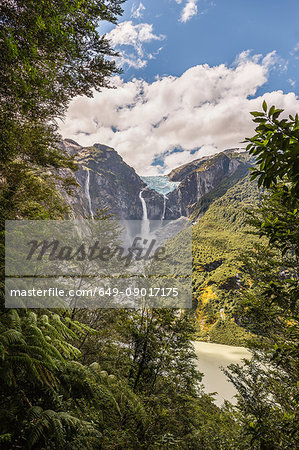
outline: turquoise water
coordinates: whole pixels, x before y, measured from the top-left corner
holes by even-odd
[[[150,188],[156,191],[161,194],[166,195],[170,192],[176,189],[180,183],[181,182],[173,182],[169,180],[167,176],[143,176],[142,179],[147,185]]]

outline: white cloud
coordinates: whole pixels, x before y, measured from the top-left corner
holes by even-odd
[[[186,23],[188,21],[194,16],[197,15],[198,9],[197,4],[198,0],[174,0],[176,1],[176,3],[180,4],[185,3],[183,8],[181,12],[180,18],[180,22]]]
[[[117,64],[121,67],[125,67],[126,65],[135,69],[139,69],[144,68],[147,64],[147,60],[143,58],[138,57],[134,54],[127,53],[123,52],[120,57],[117,58]],[[148,55],[148,59],[151,59],[151,55]]]
[[[144,44],[150,43],[152,41],[161,41],[166,37],[162,35],[156,35],[153,31],[153,24],[143,23],[134,25],[132,21],[126,21],[120,23],[111,31],[105,37],[110,40],[112,46],[120,51],[121,56],[119,62],[120,66],[126,64],[135,68],[140,68],[145,66],[149,58],[144,48]],[[129,53],[125,50],[120,49],[122,46],[128,46],[133,48],[134,53]]]
[[[291,50],[290,55],[294,57],[294,59],[298,60],[299,58],[299,41],[294,47],[292,51]]]
[[[190,20],[193,16],[197,14],[198,8],[196,2],[197,4],[197,0],[188,0],[184,7],[182,12],[181,15],[180,21],[184,23]]]
[[[299,108],[299,101],[294,93],[285,94],[281,91],[275,91],[256,97],[257,90],[267,82],[271,68],[277,59],[275,53],[269,53],[266,57],[256,56],[250,57],[249,52],[241,53],[232,68],[223,64],[213,67],[203,65],[193,66],[179,77],[169,76],[158,78],[152,83],[135,79],[126,83],[119,77],[114,77],[113,82],[117,89],[104,89],[101,93],[96,92],[93,98],[79,97],[73,100],[69,108],[66,119],[61,126],[63,136],[73,139],[82,145],[91,145],[97,142],[114,147],[123,157],[126,162],[134,167],[142,175],[165,170],[166,173],[176,166],[196,158],[221,151],[227,148],[238,147],[243,140],[254,133],[254,128],[249,111],[260,110],[264,98],[269,105],[273,104],[286,110],[288,114],[295,114]],[[152,163],[159,157],[164,163],[164,167],[153,167]],[[174,148],[182,151],[173,153]]]
[[[204,15],[208,13],[211,8],[215,6],[215,2],[212,0],[175,0],[176,4],[183,5],[183,9],[181,11],[179,21],[183,23],[185,23],[189,21],[193,17],[199,15]]]
[[[135,4],[132,6],[131,13],[131,17],[139,19],[142,18],[143,14],[143,11],[146,9],[142,3],[140,2],[139,6],[137,8]]]
[[[165,155],[164,160],[164,164],[167,172],[173,168],[174,168],[192,161],[203,156],[212,155],[220,151],[217,148],[217,147],[206,145],[195,151],[191,153],[191,152],[186,150],[173,152]]]

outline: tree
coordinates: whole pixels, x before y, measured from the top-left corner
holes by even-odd
[[[239,311],[241,323],[248,329],[258,335],[259,339],[253,346],[253,358],[243,369],[232,365],[227,374],[238,390],[239,396],[238,408],[240,412],[245,432],[251,439],[252,448],[261,449],[282,449],[296,448],[299,437],[297,400],[298,392],[297,382],[298,358],[298,300],[299,296],[298,281],[299,230],[298,215],[298,182],[299,126],[298,116],[287,119],[278,119],[283,112],[272,106],[269,111],[264,101],[263,112],[253,112],[254,121],[259,124],[256,129],[257,134],[253,138],[247,139],[249,152],[256,156],[257,167],[253,171],[252,178],[258,178],[258,184],[266,190],[262,203],[252,215],[250,222],[255,228],[257,234],[263,238],[263,243],[245,255],[243,262],[244,272],[244,284]]]
[[[126,382],[102,370],[98,363],[94,361],[89,365],[84,365],[79,362],[80,352],[74,343],[87,331],[94,331],[71,320],[66,316],[63,320],[56,312],[44,311],[39,314],[32,311],[20,310],[9,310],[0,320],[0,360],[1,364],[0,375],[1,380],[0,395],[0,436],[1,448],[68,448],[72,449],[83,448],[110,448],[123,414],[126,414],[127,422],[120,437],[115,443],[123,442],[124,448],[131,448],[134,442],[134,429],[146,423],[146,416],[142,400],[136,396]]]
[[[69,191],[74,183],[72,176],[65,177],[64,168],[77,169],[69,155],[65,154],[59,145],[60,136],[57,131],[57,117],[62,118],[71,99],[78,94],[92,96],[93,89],[98,89],[109,84],[109,76],[118,72],[113,58],[116,54],[110,47],[109,42],[99,34],[97,27],[100,20],[105,20],[114,23],[121,12],[121,0],[3,0],[0,5],[0,46],[1,58],[0,81],[0,230],[1,234],[0,251],[0,262],[3,285],[4,259],[4,222],[8,219],[54,219],[65,218],[68,210],[61,193],[65,188]]]
[[[96,335],[89,334],[81,346],[82,360],[86,364],[95,359],[108,373],[112,373],[119,379],[125,380],[138,398],[142,400],[147,418],[146,422],[131,423],[135,437],[133,448],[207,449],[227,449],[236,448],[236,444],[240,439],[240,427],[229,410],[220,411],[213,403],[211,397],[203,393],[200,385],[201,375],[195,368],[195,355],[190,339],[195,333],[195,320],[192,312],[177,310],[145,308],[137,311],[131,310],[77,310],[75,317],[80,322],[93,325],[97,330]],[[124,411],[116,440],[121,448],[120,438],[127,429],[130,417],[128,411]],[[244,449],[249,448],[248,441],[244,440]]]
[[[269,211],[264,211],[262,221],[256,222],[256,226],[259,230],[260,235],[268,237],[270,244],[276,244],[285,254],[291,250],[298,258],[298,208],[299,186],[299,121],[298,114],[294,117],[290,115],[288,120],[279,118],[283,111],[272,106],[267,113],[267,105],[264,101],[263,106],[264,112],[255,112],[251,113],[254,117],[253,121],[259,124],[256,129],[257,134],[253,137],[245,140],[249,142],[247,149],[256,159],[257,167],[253,170],[252,179],[258,178],[258,185],[269,190],[266,205]]]
[[[75,168],[70,158],[59,149],[56,118],[62,118],[71,99],[77,95],[92,96],[92,91],[108,85],[108,77],[118,71],[113,58],[116,54],[111,48],[105,37],[100,35],[97,28],[99,20],[106,20],[115,24],[117,15],[121,14],[121,0],[3,0],[0,6],[0,45],[1,59],[0,82],[0,134],[0,159],[1,191],[0,204],[2,227],[4,218],[53,218],[66,214],[61,199],[55,190],[57,184],[69,186],[69,181],[58,176],[57,170],[67,167]]]
[[[290,341],[285,336],[295,332],[297,320],[298,306],[298,298],[299,228],[298,211],[299,189],[298,167],[299,157],[299,125],[298,114],[294,119],[291,115],[288,120],[278,118],[283,111],[272,106],[267,114],[267,104],[263,102],[264,113],[253,112],[254,121],[260,123],[256,129],[257,135],[247,141],[251,142],[247,147],[251,154],[257,156],[257,168],[253,170],[252,178],[258,177],[258,181],[261,186],[268,189],[260,206],[250,220],[260,237],[265,237],[268,241],[267,247],[256,252],[247,254],[253,261],[248,261],[247,267],[251,268],[251,273],[257,282],[252,284],[252,290],[258,288],[259,295],[254,296],[264,305],[268,305],[275,316],[267,314],[268,318],[271,318],[271,327],[267,327],[269,338],[277,340],[281,335],[282,341]],[[266,324],[266,315],[262,325]]]

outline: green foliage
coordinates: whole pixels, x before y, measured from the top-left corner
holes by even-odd
[[[9,310],[2,314],[0,323],[1,383],[1,388],[0,392],[1,404],[0,414],[1,418],[1,432],[11,436],[10,441],[21,443],[25,438],[25,426],[31,419],[27,418],[27,407],[32,408],[35,402],[41,403],[41,395],[45,396],[56,388],[58,381],[58,366],[68,358],[78,355],[78,350],[69,343],[66,338],[74,338],[74,334],[60,319],[57,314],[37,314],[33,311],[23,311]],[[36,429],[32,426],[32,433],[28,431],[28,442],[37,440]],[[45,434],[38,432],[39,438]],[[58,426],[60,431],[63,426]]]
[[[1,62],[0,85],[0,181],[1,193],[0,197],[1,225],[3,229],[5,219],[25,218],[50,219],[65,216],[67,209],[62,198],[57,192],[57,187],[63,189],[70,186],[70,181],[63,177],[63,168],[76,168],[69,156],[62,151],[58,144],[59,140],[56,119],[62,117],[71,99],[77,95],[92,95],[92,91],[108,85],[108,77],[117,71],[113,57],[115,53],[110,47],[108,41],[97,32],[98,20],[105,20],[115,23],[118,14],[122,12],[120,6],[123,0],[74,0],[70,1],[62,0],[49,1],[5,0],[0,4],[0,42]]]
[[[76,95],[92,95],[92,89],[98,89],[102,86],[107,84],[107,77],[115,72],[115,61],[106,57],[115,55],[107,40],[97,32],[98,20],[103,20],[115,23],[117,16],[122,13],[121,6],[122,0],[74,0],[70,1],[62,0],[39,1],[16,0],[12,2],[4,0],[1,4],[1,52],[2,56],[1,87],[1,97],[4,101],[3,108],[15,117],[17,113],[32,120],[55,118],[63,113],[70,99]]]
[[[212,202],[213,191],[207,195],[210,207],[193,227],[192,241],[193,265],[193,290],[194,300],[201,332],[200,336],[205,340],[208,336],[208,330],[221,318],[220,309],[225,315],[225,323],[223,327],[227,327],[228,342],[225,342],[224,334],[214,332],[209,337],[213,342],[224,343],[232,343],[230,327],[234,326],[241,338],[235,340],[235,345],[239,345],[246,333],[237,324],[231,325],[231,318],[239,319],[236,312],[241,286],[239,276],[241,272],[242,264],[240,257],[247,249],[255,247],[257,238],[247,233],[253,228],[248,225],[248,215],[247,210],[258,204],[260,193],[255,182],[252,182],[247,174],[248,166],[236,173],[233,186],[226,182],[215,190],[215,198]],[[211,295],[205,299],[207,289],[211,290]],[[200,209],[205,202],[204,197],[200,202]]]
[[[255,228],[256,234],[267,239],[253,251],[246,252],[243,259],[244,287],[239,307],[239,316],[242,323],[246,328],[259,335],[261,339],[252,344],[254,351],[253,358],[244,369],[233,365],[227,373],[239,392],[238,408],[245,435],[250,436],[252,448],[261,449],[282,449],[297,448],[299,423],[298,414],[298,300],[299,296],[298,285],[298,172],[295,168],[298,161],[298,117],[280,120],[278,118],[282,111],[271,107],[267,114],[267,104],[263,103],[263,113],[254,112],[255,122],[260,123],[256,129],[257,135],[250,140],[249,151],[257,156],[258,167],[253,171],[253,178],[259,177],[259,184],[268,189],[262,203],[252,215],[250,222]]]
[[[86,448],[95,448],[98,441],[108,444],[115,435],[115,430],[125,409],[129,428],[127,440],[132,440],[132,431],[137,424],[141,425],[146,419],[143,404],[132,391],[125,380],[118,380],[113,376],[102,370],[98,363],[85,366],[74,360],[80,356],[80,351],[73,345],[81,336],[90,331],[89,327],[79,325],[66,318],[62,320],[58,314],[47,312],[41,314],[30,311],[9,310],[1,316],[0,346],[1,350],[1,387],[0,391],[1,403],[0,409],[2,442],[10,441],[15,446],[23,446],[27,448],[78,448],[79,442]],[[77,330],[77,335],[73,332],[73,328]]]
[[[144,420],[134,431],[135,441],[124,441],[124,437],[131,432],[132,423],[128,425],[128,412],[124,411],[116,436],[110,435],[115,445],[121,448],[147,448],[151,449],[162,448],[186,449],[195,448],[233,448],[232,443],[239,440],[239,426],[226,410],[221,412],[202,391],[199,382],[202,376],[195,371],[194,361],[195,355],[189,338],[194,335],[194,314],[176,310],[154,310],[145,309],[138,311],[106,311],[100,310],[92,312],[77,310],[76,317],[81,321],[93,322],[99,331],[97,336],[86,340],[81,348],[84,361],[97,359],[99,365],[108,372],[112,371],[118,380],[125,379],[136,396],[142,401],[143,406],[139,410]]]
[[[189,339],[194,332],[194,322],[191,315],[175,310],[112,311],[108,310],[75,310],[72,319],[65,312],[10,310],[2,314],[0,321],[1,388],[0,429],[1,448],[63,448],[73,449],[118,448],[122,449],[155,448],[194,449],[201,445],[211,448],[231,448],[230,443],[238,441],[239,429],[227,412],[221,413],[208,396],[202,393],[199,383],[201,376],[194,368],[194,353]]]
[[[242,424],[242,428],[241,435],[250,440],[250,448],[258,450],[263,449],[297,449],[299,435],[298,430],[298,411],[297,404],[298,390],[297,385],[292,377],[279,367],[274,366],[272,361],[265,366],[265,358],[261,355],[255,354],[254,358],[242,368],[236,365],[231,365],[230,370],[225,372],[238,390],[238,404],[233,410],[235,415],[238,415]]]
[[[223,320],[219,319],[207,332],[200,335],[201,339],[205,340],[209,339],[209,341],[221,344],[236,346],[247,346],[249,341],[252,336],[243,328],[239,326],[232,320]]]
[[[298,220],[299,171],[299,123],[298,116],[281,119],[279,117],[283,111],[272,106],[267,113],[267,105],[264,103],[264,113],[252,112],[255,117],[254,121],[260,123],[256,129],[257,134],[252,139],[247,139],[250,143],[247,147],[252,155],[256,156],[258,167],[253,170],[252,178],[258,178],[259,185],[269,189],[269,197],[265,201],[262,221],[259,217],[255,223],[261,235],[267,236],[271,244],[278,246],[285,253],[289,251],[296,252],[298,248],[297,244],[299,239]]]
[[[289,115],[289,119],[283,118],[279,118],[283,111],[272,106],[268,109],[266,102],[263,102],[263,112],[252,112],[254,122],[259,124],[256,128],[256,134],[254,137],[245,139],[248,143],[247,150],[256,157],[256,162],[258,167],[253,170],[252,179],[258,178],[259,185],[266,188],[279,187],[279,183],[283,183],[285,190],[285,195],[294,200],[298,197],[299,189],[299,123],[298,114],[294,117]]]
[[[250,222],[256,228],[258,236],[264,236],[268,238],[268,245],[259,247],[257,252],[247,254],[244,267],[252,280],[251,286],[247,289],[244,301],[246,312],[244,319],[258,327],[258,321],[252,320],[251,314],[256,317],[257,313],[262,313],[262,326],[260,332],[275,340],[295,332],[294,328],[297,320],[298,280],[299,232],[298,209],[297,173],[289,158],[296,159],[298,128],[298,118],[278,120],[281,111],[271,107],[267,116],[267,109],[264,103],[265,114],[268,119],[256,128],[258,134],[252,139],[251,152],[259,151],[259,142],[265,134],[269,135],[269,149],[278,154],[276,163],[280,165],[279,170],[272,170],[272,164],[267,155],[266,150],[260,153],[259,165],[267,169],[267,177],[259,172],[254,172],[253,177],[259,174],[260,184],[270,187],[259,208],[252,216]],[[272,123],[270,132],[264,132],[268,121]],[[288,337],[287,342],[292,342],[292,338]],[[283,176],[280,167],[283,166]]]

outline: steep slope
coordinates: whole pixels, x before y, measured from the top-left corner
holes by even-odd
[[[201,337],[205,336],[216,342],[225,343],[243,344],[242,338],[246,336],[245,330],[240,330],[236,323],[238,319],[235,313],[235,309],[241,287],[239,274],[241,270],[240,256],[249,248],[254,248],[257,237],[247,233],[250,229],[246,222],[248,217],[245,209],[253,207],[259,202],[260,193],[255,182],[251,181],[249,175],[239,180],[222,195],[216,190],[214,198],[209,194],[201,199],[197,207],[197,211],[202,210],[203,206],[210,205],[208,209],[193,227],[193,291],[198,320],[201,330]],[[222,330],[227,330],[227,334]]]
[[[208,209],[213,202],[224,195],[228,190],[241,180],[249,174],[249,170],[252,165],[249,161],[245,161],[239,165],[233,174],[229,176],[225,176],[218,185],[202,197],[199,200],[194,207],[191,217],[194,220],[198,220]]]
[[[134,169],[125,163],[119,154],[113,149],[105,145],[95,144],[90,147],[83,147],[71,140],[65,139],[61,145],[69,154],[73,155],[78,165],[78,169],[74,175],[79,186],[74,192],[74,196],[67,196],[66,200],[71,205],[74,215],[86,217],[95,216],[97,212],[108,207],[110,213],[115,215],[121,219],[131,220],[142,219],[143,213],[142,204],[140,198],[140,192],[143,191],[142,196],[146,200],[148,217],[151,219],[160,219],[163,213],[164,201],[163,196],[152,190],[146,188],[146,185],[136,173]]]
[[[178,181],[182,181],[191,173],[202,166],[209,158],[208,155],[207,157],[203,157],[192,161],[189,163],[184,164],[174,169],[167,175],[171,181],[178,182]]]
[[[118,153],[113,149],[107,146],[98,144],[88,147],[83,147],[71,140],[65,139],[61,144],[64,150],[75,158],[78,165],[78,169],[75,175],[78,186],[73,196],[65,195],[67,203],[71,205],[73,216],[86,217],[93,217],[101,210],[108,209],[110,213],[115,215],[121,219],[131,220],[142,219],[144,212],[142,203],[144,199],[148,218],[159,220],[163,218],[167,220],[173,220],[183,216],[197,218],[204,210],[198,202],[205,197],[205,202],[209,201],[206,195],[210,193],[211,201],[224,193],[226,189],[245,175],[250,163],[246,154],[230,150],[208,157],[199,159],[173,170],[168,176],[171,181],[176,180],[180,183],[177,188],[165,196],[145,184],[132,167],[126,164]]]
[[[207,158],[203,158],[192,162],[176,169],[169,174],[170,180],[182,180],[178,188],[169,194],[168,197],[166,212],[166,218],[183,215],[189,217],[193,212],[197,206],[197,202],[208,193],[218,187],[224,180],[228,180],[236,171],[239,168],[247,169],[250,164],[247,154],[228,150]],[[246,171],[241,175],[242,170],[239,170],[240,176],[244,176]]]
[[[183,181],[189,174],[203,166],[206,161],[213,159],[213,157],[205,156],[204,157],[194,160],[189,163],[184,164],[172,170],[168,175],[169,179],[172,181]],[[234,148],[232,149],[228,149],[223,152],[224,154],[228,154],[237,152],[239,148]]]

